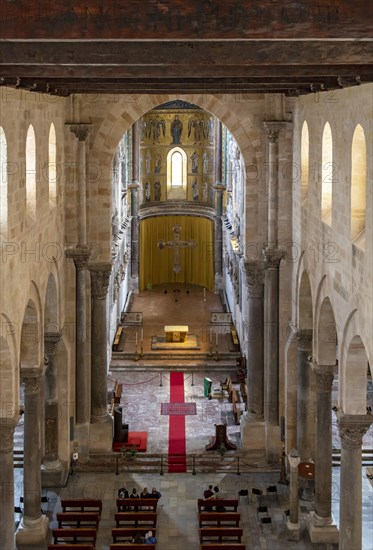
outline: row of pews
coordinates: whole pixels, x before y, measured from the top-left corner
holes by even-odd
[[[200,540],[200,550],[245,550],[245,544],[241,543],[243,533],[243,529],[239,527],[240,521],[240,514],[237,510],[238,506],[238,499],[198,499],[197,505],[198,507],[198,517]],[[217,507],[226,511],[216,511]]]
[[[93,550],[95,546],[102,509],[102,500],[98,499],[61,499],[62,512],[57,513],[58,528],[52,529],[53,544],[48,544],[48,550]]]
[[[135,543],[131,542],[136,535],[140,535],[144,540],[146,533],[150,530],[156,538],[157,516],[157,509],[158,499],[154,498],[141,498],[137,499],[129,498],[117,498],[116,503],[117,511],[114,516],[116,527],[112,529],[112,534],[113,544],[110,545],[110,550],[124,550],[128,549],[135,550],[146,549],[151,550],[155,550],[156,544]]]

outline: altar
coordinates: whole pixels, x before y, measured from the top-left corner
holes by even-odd
[[[187,337],[189,327],[184,325],[168,325],[164,327],[164,328],[166,335],[166,342],[185,342],[185,341]]]

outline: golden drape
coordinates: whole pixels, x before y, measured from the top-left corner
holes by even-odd
[[[214,287],[214,255],[213,222],[205,218],[189,216],[160,216],[141,220],[140,225],[140,251],[139,282],[140,290],[144,290],[150,285],[155,285],[165,283],[180,283],[200,285],[212,291]],[[175,239],[172,229],[175,224],[181,225],[180,241],[194,240],[198,245],[194,248],[186,248],[180,249],[180,273],[173,272],[174,258],[174,248],[159,249],[158,244],[159,240],[168,241]]]

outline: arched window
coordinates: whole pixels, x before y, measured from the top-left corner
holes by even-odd
[[[53,123],[51,123],[49,134],[48,160],[48,170],[49,192],[49,200],[51,205],[56,204],[57,188],[57,177],[56,154],[56,136],[55,127]]]
[[[7,163],[7,145],[5,133],[2,127],[0,125],[0,227],[1,233],[6,239],[8,228],[8,186]]]
[[[308,125],[305,120],[302,127],[301,140],[301,199],[302,203],[308,196],[309,172],[309,136]]]
[[[187,157],[185,151],[179,147],[174,147],[167,153],[167,198],[172,199],[185,199],[187,190]]]
[[[322,220],[330,226],[332,222],[332,186],[335,175],[334,172],[332,134],[330,124],[327,122],[324,127],[322,142],[322,168],[321,172],[322,178],[322,191],[321,195],[322,215]]]
[[[360,123],[355,129],[352,142],[351,159],[351,238],[355,240],[355,244],[364,249],[365,241],[363,233],[365,228],[366,194],[366,143],[364,131]]]
[[[32,125],[30,124],[27,132],[26,143],[26,212],[30,220],[35,220],[36,214],[36,148],[35,133]]]

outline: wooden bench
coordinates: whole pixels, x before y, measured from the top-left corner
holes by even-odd
[[[57,514],[57,519],[59,528],[63,527],[63,525],[73,525],[77,527],[82,527],[80,526],[89,527],[93,527],[97,529],[99,524],[100,519],[100,515],[94,512],[62,512]]]
[[[235,401],[232,405],[233,414],[235,422],[236,425],[240,425],[240,418],[242,413],[240,409],[237,405]]]
[[[157,518],[157,512],[139,512],[119,512],[115,514],[116,527],[120,526],[127,523],[136,527],[142,527],[146,526],[152,528],[156,528]]]
[[[205,527],[200,529],[200,540],[201,544],[204,540],[211,540],[211,537],[218,538],[221,543],[225,538],[236,539],[241,544],[241,539],[243,535],[243,529],[234,527]]]
[[[110,550],[126,550],[130,549],[135,550],[156,550],[156,546],[155,544],[135,543],[115,543],[110,545]],[[64,550],[65,549],[60,547],[60,550]]]
[[[246,548],[245,544],[235,543],[228,543],[226,542],[222,544],[216,543],[201,544],[200,546],[200,550],[245,550]]]
[[[123,331],[123,326],[121,325],[119,325],[116,331],[115,337],[113,343],[113,351],[118,351],[118,346],[119,348],[120,341]]]
[[[232,511],[237,512],[238,504],[238,499],[198,499],[198,510],[199,512],[204,511],[205,507],[209,508],[217,506],[221,506],[223,507],[232,509]]]
[[[139,534],[145,538],[145,534],[150,530],[146,527],[128,527],[126,528],[112,528],[112,533],[113,543],[120,542],[130,540],[136,535],[134,534]],[[154,536],[156,536],[156,531],[154,527],[152,530]]]
[[[89,542],[94,545],[96,541],[97,533],[96,529],[90,528],[72,528],[64,529],[62,528],[52,529],[52,535],[54,540],[54,544],[58,544],[60,542],[66,542],[66,539],[73,539],[67,541],[71,543],[85,542]],[[89,539],[88,541],[81,539]]]
[[[137,499],[131,498],[117,498],[116,503],[118,512],[120,512],[122,508],[134,508],[135,511],[142,510],[151,510],[156,512],[157,508],[158,499],[154,498],[141,498]]]
[[[248,391],[247,384],[244,382],[240,382],[240,390],[243,402],[247,402]]]
[[[101,515],[102,507],[102,499],[62,499],[61,502],[62,512],[71,512],[75,511],[86,512],[95,512]]]
[[[86,543],[80,543],[76,544],[63,544],[65,545],[57,544],[49,544],[48,546],[48,550],[61,550],[61,548],[64,550],[93,550],[94,546],[90,544]]]
[[[199,527],[203,527],[204,525],[208,526],[212,522],[220,527],[222,523],[234,524],[238,528],[240,520],[240,513],[234,512],[199,512]]]

